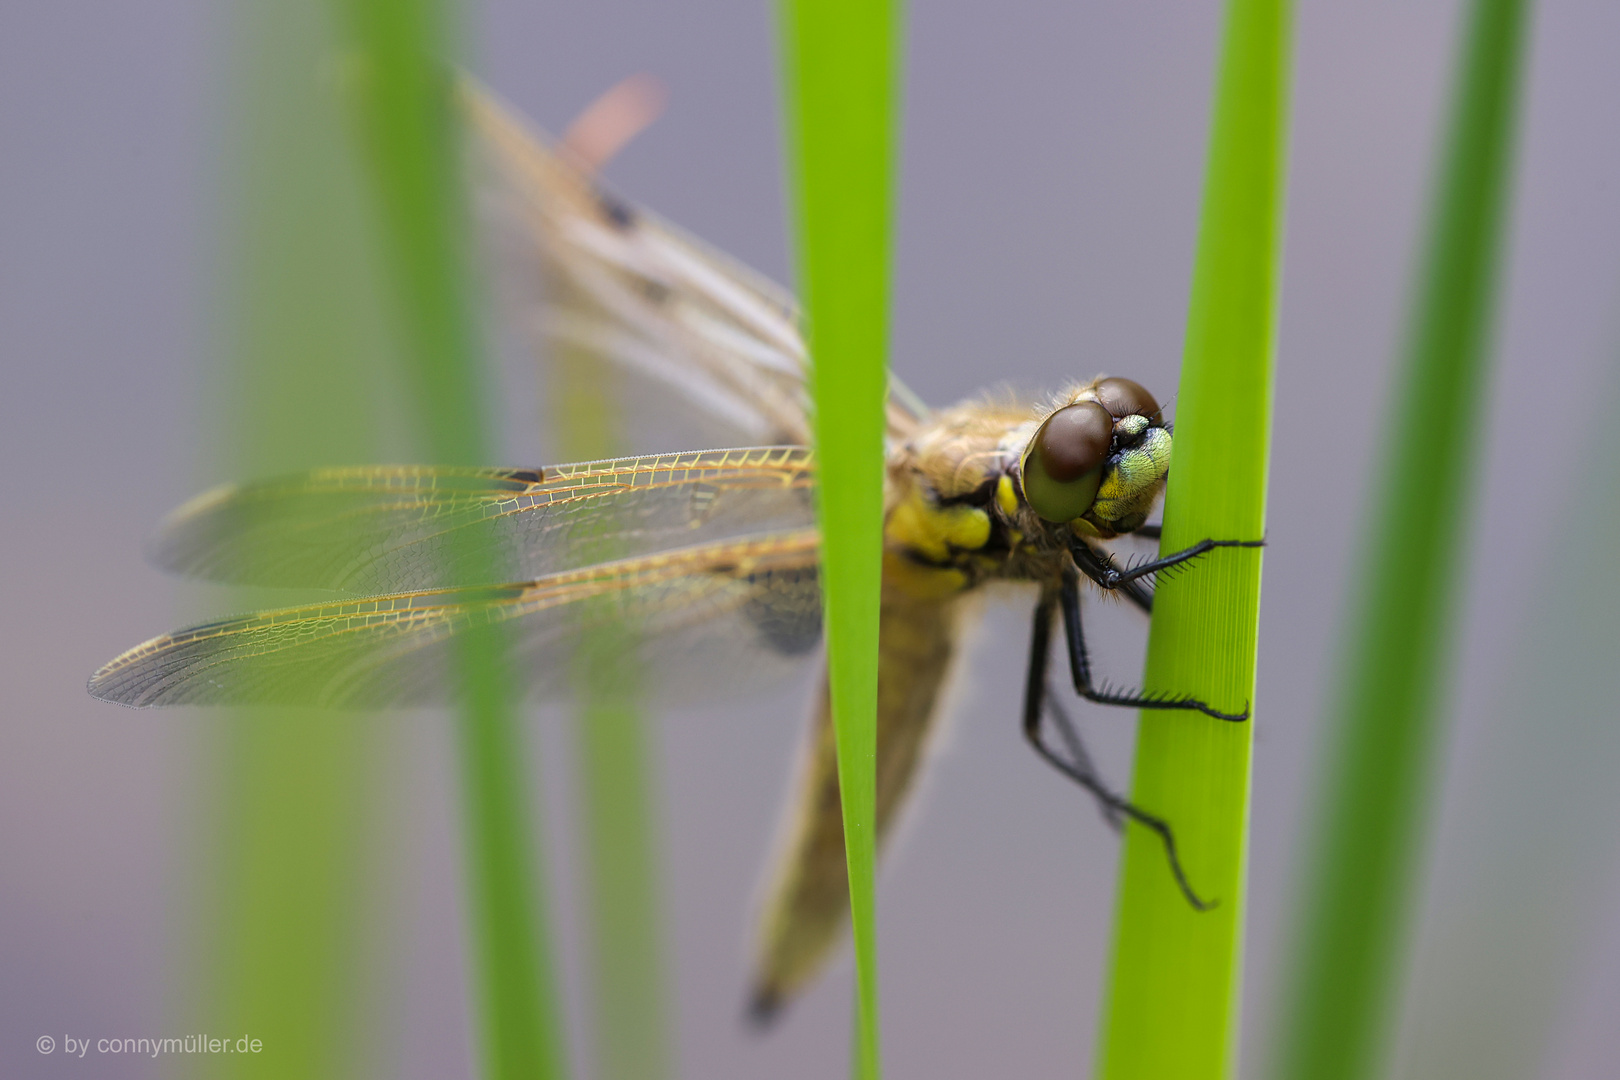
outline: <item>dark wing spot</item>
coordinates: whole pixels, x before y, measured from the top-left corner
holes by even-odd
[[[480,601],[493,603],[503,601],[518,600],[522,598],[528,589],[528,585],[523,583],[512,583],[499,585],[477,586],[464,590],[462,594],[465,599],[476,602]]]
[[[599,207],[605,218],[614,226],[622,231],[627,231],[635,225],[635,213],[627,203],[599,188],[595,193]]]
[[[748,581],[755,588],[744,609],[766,643],[779,654],[791,656],[808,652],[820,642],[822,631],[822,609],[817,568],[771,571],[748,576]]]
[[[645,299],[657,306],[663,306],[669,299],[672,292],[668,285],[650,278],[644,277],[639,279],[639,287]]]

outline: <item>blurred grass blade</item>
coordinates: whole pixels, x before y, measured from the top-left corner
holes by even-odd
[[[598,1080],[657,1080],[671,1073],[660,905],[659,845],[653,808],[656,800],[655,771],[642,710],[636,665],[625,660],[638,646],[628,628],[610,624],[592,628],[578,647],[572,673],[575,704],[583,833],[581,842],[587,864],[585,908],[590,925],[593,985],[593,1045]],[[550,351],[548,391],[553,403],[550,414],[562,460],[587,461],[613,457],[624,451],[617,414],[607,385],[610,369],[598,358],[557,346]],[[590,540],[604,561],[615,556],[609,536]],[[557,290],[568,287],[560,280],[548,284]]]
[[[381,412],[388,382],[381,360],[381,324],[375,301],[376,267],[357,221],[363,204],[339,109],[317,77],[334,46],[319,0],[270,5],[238,3],[231,14],[232,110],[224,203],[223,363],[205,379],[214,405],[202,424],[216,449],[202,478],[206,483],[378,456]],[[205,958],[186,1029],[249,1030],[275,1053],[217,1056],[176,1073],[212,1077],[354,1076],[369,1065],[358,1049],[376,1041],[365,1030],[368,951],[379,944],[355,932],[378,897],[368,889],[367,811],[378,785],[377,759],[386,757],[374,724],[362,718],[291,709],[234,709],[219,728],[220,752],[207,768],[221,804],[202,818],[213,823],[195,956]],[[231,601],[250,608],[262,593]]]
[[[883,465],[892,205],[898,117],[900,6],[891,0],[785,0],[781,13],[790,182],[796,203],[800,287],[808,314],[819,475],[819,513],[828,661],[856,961],[855,1076],[874,1080],[880,1075],[874,898],[876,706],[882,536]]]
[[[663,946],[660,931],[659,846],[655,827],[652,755],[635,687],[626,687],[618,646],[608,646],[614,662],[593,664],[590,651],[604,646],[600,636],[586,645],[584,662],[579,665],[576,698],[588,881],[594,985],[594,1049],[598,1076],[605,1080],[654,1080],[672,1073],[664,992]]]
[[[466,273],[470,232],[465,210],[450,67],[455,40],[447,6],[436,0],[334,0],[354,51],[353,87],[357,123],[379,209],[380,242],[393,285],[402,371],[426,453],[438,463],[486,464],[491,444],[485,380]],[[566,1059],[545,931],[545,910],[526,784],[524,751],[501,627],[487,625],[467,634],[457,653],[465,691],[459,710],[471,908],[485,1075],[497,1078],[562,1076]],[[450,552],[448,558],[465,559],[471,552]]]
[[[1477,429],[1487,381],[1487,350],[1522,55],[1526,5],[1520,0],[1476,0],[1469,8],[1443,162],[1430,211],[1429,233],[1402,369],[1390,405],[1383,463],[1377,471],[1355,617],[1349,634],[1316,831],[1312,835],[1295,965],[1288,979],[1275,1076],[1356,1079],[1380,1075],[1397,999],[1415,853],[1425,832],[1433,750],[1439,730],[1441,695],[1451,651],[1452,611],[1478,446]]]
[[[1620,725],[1615,719],[1620,683],[1615,644],[1620,641],[1620,575],[1613,570],[1620,553],[1620,427],[1606,419],[1620,414],[1620,364],[1608,371],[1608,391],[1587,414],[1599,422],[1568,426],[1579,468],[1568,513],[1548,518],[1560,523],[1551,542],[1550,568],[1527,619],[1516,628],[1514,658],[1498,675],[1486,725],[1474,735],[1471,759],[1452,804],[1444,851],[1415,962],[1399,1075],[1428,1080],[1506,1080],[1560,1074],[1548,1056],[1568,1028],[1582,979],[1589,974],[1591,948],[1618,902],[1615,877],[1620,806]]]
[[[1204,538],[1255,539],[1264,535],[1271,421],[1272,379],[1283,210],[1290,6],[1285,0],[1229,0],[1219,63],[1175,430],[1174,464],[1167,494],[1162,551],[1175,551]],[[1171,823],[1189,881],[1215,908],[1197,913],[1175,886],[1158,836],[1134,824],[1127,831],[1101,1051],[1101,1074],[1109,1080],[1196,1080],[1228,1076],[1235,1059],[1246,866],[1250,757],[1253,723],[1227,723],[1195,713],[1149,711],[1140,719],[1133,789],[1136,804]],[[1261,563],[1259,550],[1226,548],[1202,557],[1190,572],[1163,580],[1155,601],[1144,681],[1148,692],[1194,696],[1231,711],[1253,703]]]

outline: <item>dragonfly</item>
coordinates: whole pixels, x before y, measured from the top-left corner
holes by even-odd
[[[570,659],[581,637],[612,627],[628,633],[637,676],[667,700],[734,689],[818,655],[822,626],[807,354],[801,312],[791,293],[605,188],[592,165],[534,130],[487,92],[464,88],[481,215],[495,223],[499,241],[539,266],[545,288],[526,298],[544,340],[654,388],[662,405],[686,408],[730,441],[723,448],[531,467],[341,466],[216,488],[179,508],[162,524],[150,551],[160,568],[209,581],[335,591],[335,599],[211,621],[150,639],[108,662],[89,679],[90,694],[133,707],[262,703],[365,709],[448,703],[460,693],[456,648],[478,627],[504,627],[516,682],[531,699],[566,694]],[[1155,577],[1219,548],[1260,546],[1261,541],[1210,538],[1169,554],[1121,563],[1110,546],[1121,539],[1159,540],[1149,518],[1167,483],[1173,434],[1156,399],[1138,383],[1116,375],[1076,383],[1041,401],[978,399],[935,411],[893,379],[887,409],[877,749],[877,832],[882,843],[916,785],[979,594],[994,582],[1026,583],[1036,594],[1019,726],[1037,755],[1093,795],[1116,830],[1130,819],[1157,834],[1176,884],[1194,909],[1209,907],[1183,873],[1170,824],[1105,785],[1060,700],[1050,655],[1060,643],[1070,685],[1085,701],[1133,709],[1192,710],[1221,721],[1246,721],[1249,706],[1110,688],[1091,667],[1082,620],[1084,592],[1112,593],[1151,615]],[[848,898],[833,730],[823,668],[760,929],[749,1011],[765,1022],[813,981],[847,931]]]

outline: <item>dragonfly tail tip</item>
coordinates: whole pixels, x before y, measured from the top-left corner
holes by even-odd
[[[779,1017],[783,1003],[783,997],[777,988],[768,984],[761,984],[755,988],[750,996],[746,1014],[749,1024],[757,1030],[765,1030],[772,1026]]]

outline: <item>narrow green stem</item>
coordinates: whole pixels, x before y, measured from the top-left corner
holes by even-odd
[[[1416,853],[1423,838],[1449,653],[1455,593],[1488,371],[1487,344],[1509,172],[1527,5],[1520,0],[1475,0],[1458,68],[1445,159],[1433,197],[1429,233],[1400,380],[1390,407],[1384,459],[1370,505],[1359,600],[1341,675],[1341,693],[1311,854],[1296,959],[1288,988],[1275,1075],[1350,1080],[1380,1071],[1396,1001]]]
[[[576,692],[584,839],[589,866],[587,891],[592,929],[595,1049],[598,1076],[605,1080],[656,1080],[672,1073],[664,989],[665,967],[660,921],[660,899],[653,760],[643,715],[635,696],[620,697],[623,667],[612,663]],[[592,671],[589,662],[579,670]]]
[[[487,464],[490,425],[484,409],[486,376],[469,293],[466,215],[450,69],[453,28],[444,0],[333,0],[340,23],[348,29],[353,48],[350,75],[361,142],[367,153],[383,252],[394,289],[400,364],[426,452],[435,462]],[[479,980],[484,1072],[491,1078],[560,1077],[566,1072],[561,1025],[545,930],[546,916],[524,766],[527,756],[505,656],[506,644],[501,627],[490,625],[468,634],[456,652],[462,688],[459,715],[471,919]],[[463,562],[476,552],[449,552]]]
[[[660,904],[659,841],[654,812],[657,772],[649,745],[635,665],[625,661],[639,647],[633,631],[611,619],[611,605],[604,605],[605,622],[589,629],[577,646],[573,671],[582,843],[586,862],[585,903],[591,934],[595,1071],[600,1080],[656,1080],[671,1073]],[[597,460],[623,453],[622,426],[608,383],[609,369],[596,357],[555,344],[549,353],[550,424],[565,459]],[[613,536],[590,536],[603,561],[615,556]]]
[[[1165,510],[1163,551],[1170,552],[1206,538],[1252,540],[1264,536],[1284,179],[1290,5],[1284,0],[1229,0],[1220,59],[1175,430],[1175,455]],[[1170,824],[1190,883],[1214,908],[1197,912],[1175,885],[1159,836],[1135,824],[1127,832],[1101,1050],[1101,1074],[1109,1080],[1194,1079],[1229,1076],[1235,1057],[1247,846],[1250,750],[1254,723],[1228,723],[1190,712],[1146,711],[1139,723],[1133,801]],[[1218,549],[1162,584],[1156,595],[1145,678],[1148,692],[1197,697],[1227,712],[1253,707],[1261,560],[1258,549]]]
[[[205,422],[218,425],[204,480],[268,475],[335,461],[367,460],[378,455],[377,329],[364,308],[369,252],[355,226],[354,174],[339,111],[315,75],[334,49],[320,0],[288,0],[276,5],[237,3],[229,46],[232,106],[226,187],[225,315],[217,398]],[[218,1077],[344,1076],[363,1066],[356,1049],[372,1041],[365,1030],[368,952],[365,911],[380,898],[369,888],[367,812],[376,795],[384,746],[375,725],[357,717],[283,709],[232,709],[209,770],[221,804],[197,816],[211,828],[194,952],[205,965],[186,1030],[252,1030],[270,1052],[175,1064],[174,1075]],[[262,595],[232,603],[249,609]]]
[[[510,674],[502,668],[507,646],[498,628],[484,627],[468,633],[458,656],[467,688],[458,717],[470,902],[481,992],[478,998],[484,1075],[494,1080],[548,1080],[566,1075],[559,1006],[551,977],[551,953],[546,939],[544,893],[536,885],[535,854],[524,764],[527,759],[518,716],[510,691]]]
[[[877,652],[881,577],[883,475],[892,206],[897,133],[899,5],[891,0],[785,0],[781,15],[791,181],[797,205],[799,278],[808,311],[819,474],[819,511],[828,662],[856,960],[856,1023],[854,1074],[867,1080],[880,1077],[873,869],[875,852]]]

